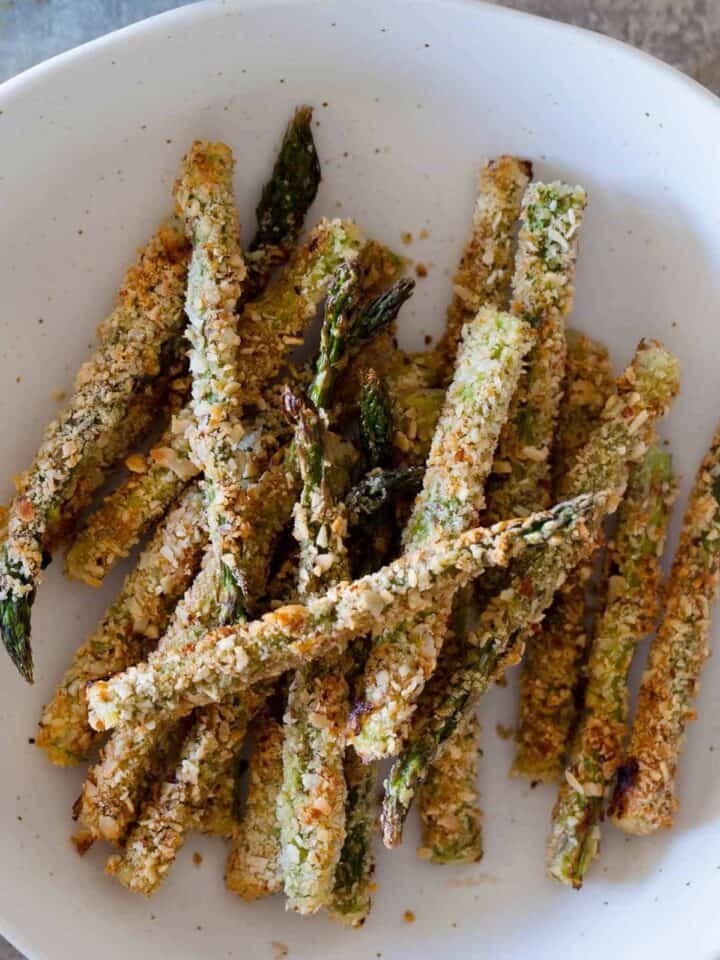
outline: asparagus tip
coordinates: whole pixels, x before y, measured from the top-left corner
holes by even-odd
[[[34,591],[20,596],[10,594],[0,604],[0,630],[5,647],[12,661],[23,678],[29,683],[33,683],[33,663],[30,639],[31,633],[30,621],[32,604],[34,599]]]

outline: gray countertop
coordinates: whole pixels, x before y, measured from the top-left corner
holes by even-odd
[[[720,94],[720,4],[715,0],[499,0],[501,5],[525,10],[603,32],[636,45],[680,68]],[[184,4],[175,0],[0,0],[0,81],[60,52],[130,23]],[[0,960],[19,960],[20,955],[0,937]]]

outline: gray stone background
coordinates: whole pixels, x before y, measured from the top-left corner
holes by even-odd
[[[524,10],[596,30],[636,45],[678,67],[720,94],[720,0],[497,0],[501,5]],[[0,0],[0,81],[62,51],[143,18],[184,4],[175,0]],[[0,960],[20,960],[20,955],[0,937]]]

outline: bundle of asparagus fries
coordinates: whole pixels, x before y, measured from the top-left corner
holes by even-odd
[[[677,762],[708,645],[710,608],[720,577],[720,434],[699,470],[672,572],[663,588],[660,562],[675,488],[670,456],[654,432],[679,389],[677,361],[655,341],[643,341],[617,380],[603,345],[566,328],[586,199],[582,188],[534,181],[529,162],[503,155],[482,167],[471,232],[456,274],[445,334],[431,351],[413,355],[396,347],[395,318],[413,290],[402,260],[347,221],[325,220],[300,239],[321,175],[307,106],[291,120],[258,206],[255,238],[243,249],[232,190],[233,154],[223,143],[194,142],[175,187],[176,219],[161,226],[128,271],[114,312],[99,328],[96,352],[80,370],[71,402],[48,428],[35,461],[19,480],[0,557],[0,625],[5,646],[24,678],[32,680],[30,616],[44,561],[66,542],[66,573],[95,587],[139,543],[137,562],[95,631],[81,644],[41,719],[37,744],[56,765],[91,763],[75,812],[79,845],[104,839],[115,847],[106,867],[126,888],[150,895],[168,872],[190,830],[228,837],[227,887],[248,901],[284,890],[288,908],[360,925],[370,910],[376,825],[387,848],[397,845],[414,799],[422,820],[422,857],[441,863],[477,861],[482,855],[476,703],[510,666],[523,661],[514,774],[559,782],[548,847],[548,874],[577,888],[598,850],[599,825],[606,815],[628,833],[647,833],[672,823]],[[632,728],[628,734],[628,672],[637,644],[658,622]],[[323,325],[314,358],[300,363],[295,354],[320,308]],[[600,611],[591,618],[586,584],[593,568],[602,570]],[[114,468],[124,464],[123,477],[98,504],[94,496]],[[378,811],[378,763],[392,759]],[[250,744],[247,778],[238,759]]]

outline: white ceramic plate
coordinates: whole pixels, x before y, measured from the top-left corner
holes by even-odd
[[[440,328],[454,266],[468,225],[477,167],[485,157],[505,150],[535,160],[538,176],[563,176],[586,185],[590,200],[578,274],[576,324],[607,339],[619,366],[642,334],[660,337],[681,357],[685,387],[666,425],[686,487],[719,413],[720,140],[717,99],[678,74],[634,50],[587,33],[474,2],[246,2],[196,5],[147,21],[46,63],[0,88],[0,199],[2,222],[0,349],[3,494],[9,492],[10,476],[29,462],[44,424],[56,409],[52,391],[68,387],[98,322],[109,309],[125,266],[171,204],[170,189],[181,157],[193,137],[225,138],[237,151],[237,191],[246,225],[283,125],[296,103],[317,105],[317,137],[326,176],[313,214],[354,215],[370,234],[398,248],[403,230],[430,235],[404,251],[431,266],[405,317],[405,333],[415,342]],[[359,933],[285,914],[280,899],[245,907],[222,889],[223,845],[191,836],[163,890],[150,902],[132,896],[102,874],[103,850],[79,859],[69,842],[70,810],[83,774],[52,769],[29,743],[39,713],[69,657],[119,584],[119,575],[100,594],[63,581],[58,562],[48,571],[34,614],[37,685],[26,688],[4,660],[0,665],[0,928],[33,958],[270,958],[287,943],[291,958],[512,957],[620,956],[718,958],[720,885],[720,661],[709,664],[680,777],[682,808],[673,832],[632,842],[606,828],[601,859],[579,895],[557,887],[543,877],[543,848],[553,791],[506,779],[512,747],[496,735],[495,724],[513,725],[513,689],[495,691],[482,705],[485,739],[482,772],[486,855],[481,865],[439,868],[415,860],[413,831],[400,851],[379,856],[377,902],[367,926]],[[202,867],[191,863],[194,850],[204,853]]]

